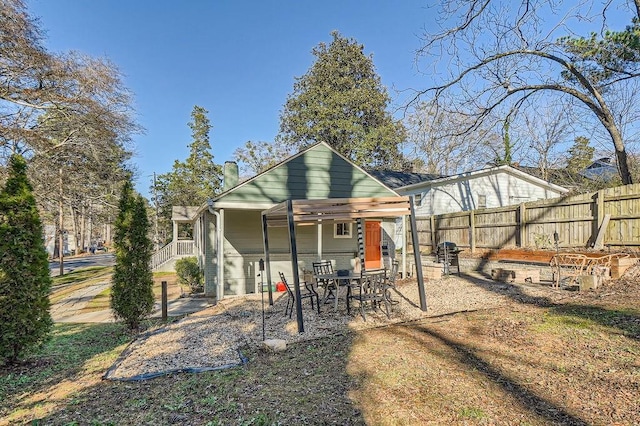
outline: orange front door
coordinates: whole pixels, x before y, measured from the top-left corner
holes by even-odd
[[[377,221],[365,221],[365,269],[372,269],[381,268],[381,249],[380,245],[381,239],[381,222]]]

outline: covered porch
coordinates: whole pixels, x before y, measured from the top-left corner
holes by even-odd
[[[198,220],[200,207],[192,206],[174,206],[172,209],[172,238],[170,242],[156,250],[152,256],[151,266],[153,271],[173,270],[175,260],[184,257],[195,256],[201,259],[200,246],[198,243],[201,239],[202,228],[201,221]]]
[[[412,196],[398,197],[355,198],[308,200],[287,200],[267,210],[262,213],[262,225],[267,283],[270,304],[273,304],[269,240],[269,228],[284,227],[288,229],[291,266],[295,296],[295,304],[298,332],[304,332],[304,323],[302,308],[296,234],[296,225],[315,225],[338,222],[355,222],[357,226],[358,250],[362,271],[366,271],[364,255],[365,236],[363,230],[363,220],[368,219],[373,219],[409,217],[411,228],[412,242],[414,246],[418,246],[418,237],[416,229],[414,205]],[[426,312],[427,306],[420,257],[419,253],[414,253],[414,262],[418,266],[416,276],[420,300],[420,309]],[[403,256],[407,248],[403,247]]]

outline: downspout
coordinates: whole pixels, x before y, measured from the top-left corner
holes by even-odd
[[[216,299],[219,301],[223,298],[224,287],[223,283],[224,263],[223,250],[222,231],[221,229],[222,225],[222,221],[220,211],[214,210],[209,204],[208,209],[209,213],[213,214],[216,218],[216,236],[217,246],[218,266]]]
[[[402,228],[402,278],[407,278],[407,241],[406,236],[408,231],[407,226],[406,216],[402,216],[402,220],[401,224]]]

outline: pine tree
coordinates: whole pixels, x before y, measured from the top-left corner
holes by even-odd
[[[581,171],[591,164],[595,150],[595,148],[591,147],[589,139],[583,136],[575,137],[574,143],[568,150],[569,157],[567,161],[567,170],[572,173],[577,173]]]
[[[386,111],[390,98],[375,70],[372,59],[364,54],[364,46],[351,39],[344,38],[335,30],[332,34],[333,40],[329,46],[321,43],[311,51],[317,60],[305,75],[296,79],[293,92],[288,98],[280,118],[280,132],[277,140],[297,150],[315,142],[324,141],[360,166],[376,168],[393,168],[402,163],[402,157],[397,146],[405,140],[405,128]]]
[[[149,237],[150,224],[148,218],[144,199],[139,195],[134,194],[131,182],[127,181],[123,187],[119,204],[119,212],[115,225],[114,243],[116,259],[111,296],[111,305],[116,317],[123,320],[132,331],[138,328],[142,320],[151,313],[154,304],[153,289],[153,278],[150,264],[152,252],[152,243]]]
[[[44,246],[42,226],[30,183],[27,178],[27,167],[25,159],[14,153],[9,160],[9,175],[4,188],[0,193],[0,361],[15,362],[28,351],[36,348],[47,339],[52,326],[52,321],[49,311],[50,306],[49,295],[51,284],[47,253]]]
[[[188,145],[190,154],[186,161],[175,160],[171,172],[159,175],[152,188],[154,196],[154,204],[158,205],[160,216],[160,225],[166,235],[171,235],[171,222],[172,206],[199,206],[220,192],[222,185],[222,166],[215,163],[211,148],[209,134],[212,127],[207,116],[208,112],[205,108],[195,105],[191,114],[191,120],[188,124],[192,131],[192,142]]]

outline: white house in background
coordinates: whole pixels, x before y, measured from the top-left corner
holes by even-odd
[[[416,216],[428,216],[463,211],[506,206],[543,199],[558,197],[568,193],[568,189],[550,183],[507,165],[503,165],[464,173],[447,177],[383,171],[371,172],[373,176],[401,195],[413,195],[415,199]]]

